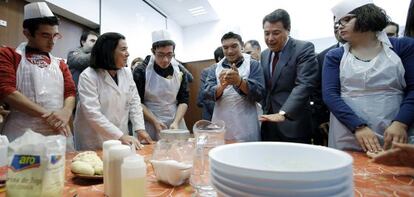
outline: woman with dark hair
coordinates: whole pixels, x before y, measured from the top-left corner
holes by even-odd
[[[384,11],[372,3],[372,0],[346,0],[341,2],[332,9],[339,27],[340,36],[348,42],[343,47],[337,48],[328,52],[325,58],[322,76],[323,98],[332,113],[330,123],[329,146],[339,149],[361,150],[374,152],[390,148],[392,142],[413,143],[414,139],[412,124],[414,120],[414,40],[409,38],[389,38],[382,31],[387,23],[388,19]]]
[[[136,148],[140,148],[140,142],[132,136],[128,136],[128,118],[132,121],[133,129],[137,134],[139,140],[152,141],[145,129],[141,104],[139,96],[130,70],[125,66],[129,55],[127,48],[127,44],[124,36],[118,33],[106,33],[99,37],[91,52],[91,65],[80,74],[78,89],[80,101],[78,103],[74,122],[75,144],[77,150],[92,150],[101,149],[103,140],[118,139],[124,144],[135,145]]]

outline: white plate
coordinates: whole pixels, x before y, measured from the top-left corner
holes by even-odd
[[[245,142],[247,143],[228,144],[214,148],[209,153],[211,164],[224,171],[242,176],[274,180],[298,180],[305,181],[326,180],[339,175],[352,168],[352,164],[353,160],[351,156],[345,152],[326,147],[296,143],[274,142]]]
[[[289,196],[289,195],[297,197],[318,196],[335,196],[339,194],[348,189],[353,187],[352,180],[352,176],[337,185],[333,185],[329,187],[321,188],[313,188],[309,189],[295,188],[291,189],[281,188],[260,187],[259,185],[250,185],[242,184],[232,180],[229,180],[225,178],[215,174],[212,171],[211,175],[211,179],[215,180],[219,185],[220,183],[223,187],[227,187],[239,191],[251,194],[263,196],[274,196],[275,194],[284,196]]]

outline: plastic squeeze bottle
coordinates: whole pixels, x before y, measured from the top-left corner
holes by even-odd
[[[122,197],[145,197],[146,179],[146,165],[142,156],[137,154],[135,154],[124,158],[123,163],[121,169],[121,179]]]

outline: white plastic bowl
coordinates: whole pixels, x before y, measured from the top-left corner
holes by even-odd
[[[216,169],[243,177],[257,179],[281,180],[286,181],[313,181],[330,180],[339,175],[347,174],[352,167],[353,158],[345,152],[325,147],[296,143],[274,142],[247,142],[245,143],[230,144],[217,147],[213,149],[209,152],[210,163],[211,167]]]

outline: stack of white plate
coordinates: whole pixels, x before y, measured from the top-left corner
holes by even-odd
[[[220,196],[257,196],[300,197],[350,197],[354,196],[353,183],[353,170],[352,166],[353,160],[351,156],[344,152],[326,147],[295,143],[273,142],[250,142],[248,143],[242,143],[225,145],[214,148],[209,152],[210,162],[211,182]]]

